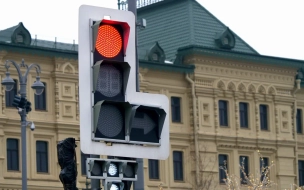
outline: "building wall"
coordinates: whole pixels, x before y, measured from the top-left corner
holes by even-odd
[[[259,156],[257,150],[275,164],[270,174],[270,178],[278,184],[278,189],[289,188],[291,183],[297,183],[297,159],[304,159],[304,135],[295,133],[295,108],[304,108],[304,90],[296,91],[295,80],[296,70],[279,66],[266,66],[265,64],[196,55],[185,57],[184,64],[195,64],[196,68],[194,74],[188,76],[182,73],[178,73],[154,70],[144,68],[140,68],[140,79],[141,91],[146,92],[164,94],[169,97],[181,97],[181,122],[172,122],[170,113],[170,140],[171,146],[169,159],[159,162],[160,180],[149,180],[148,160],[144,160],[145,188],[153,190],[161,188],[166,189],[203,189],[204,184],[211,181],[211,189],[219,189],[224,186],[219,184],[218,154],[228,154],[228,168],[230,173],[239,176],[239,156],[249,156],[249,172],[256,173],[259,166]],[[57,159],[57,151],[56,146],[59,141],[69,137],[79,138],[78,70],[76,60],[0,51],[0,65],[4,64],[5,60],[12,59],[19,63],[23,57],[27,64],[34,62],[40,64],[42,71],[41,80],[46,83],[47,103],[47,111],[42,111],[32,110],[28,116],[28,121],[34,121],[36,128],[34,132],[27,128],[27,145],[28,183],[29,189],[43,189],[48,190],[63,189],[58,177],[60,170]],[[19,155],[21,155],[20,136],[20,119],[16,109],[5,107],[5,91],[1,86],[0,100],[0,189],[21,189],[21,171],[16,172],[7,171],[6,146],[6,139],[11,137],[19,139]],[[36,140],[43,140],[49,143],[49,172],[46,174],[36,173],[36,155],[35,144]],[[172,151],[183,151],[183,180],[174,181]],[[240,126],[239,109],[238,102],[247,102],[249,106],[249,128],[243,130]],[[220,126],[218,100],[228,100],[228,127]],[[259,104],[264,104],[268,106],[268,121],[269,131],[260,130]],[[78,145],[77,149],[78,177],[78,188],[85,188],[86,177],[81,175],[81,167],[80,150]],[[34,94],[30,86],[35,80],[35,71],[31,70],[28,79],[28,99],[34,103]],[[11,67],[11,77],[16,78],[18,73]],[[0,67],[1,79],[5,76],[4,67]],[[201,185],[196,187],[196,179]],[[192,90],[191,81],[195,84]],[[21,157],[19,161],[21,170]]]

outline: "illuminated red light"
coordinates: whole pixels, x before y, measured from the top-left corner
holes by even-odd
[[[110,25],[101,25],[98,30],[98,31],[95,49],[103,56],[107,58],[112,58],[118,55],[122,48],[122,38],[118,30],[114,27]]]

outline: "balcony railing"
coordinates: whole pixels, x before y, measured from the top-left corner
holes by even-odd
[[[136,2],[137,8],[139,8],[150,5],[154,3],[156,3],[164,0],[137,0],[137,4]],[[128,10],[128,0],[118,0],[118,9],[123,10]]]

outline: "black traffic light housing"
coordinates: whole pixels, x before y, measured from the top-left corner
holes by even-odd
[[[100,179],[117,180],[136,181],[137,179],[137,174],[138,164],[136,161],[132,160],[107,159],[88,158],[87,158],[86,162],[87,170],[87,177],[91,179]]]
[[[159,108],[155,107],[150,107],[142,105],[133,105],[132,107],[132,111],[130,123],[130,133],[129,140],[131,143],[138,144],[153,144],[160,145],[160,139],[164,123],[166,117],[166,113],[164,109]]]
[[[18,95],[15,95],[12,105],[17,108],[19,108],[24,109],[27,101],[26,98],[22,97]]]
[[[32,111],[31,104],[32,103],[25,98],[18,95],[15,95],[12,105],[17,108],[25,109],[26,111],[26,113],[28,113]]]

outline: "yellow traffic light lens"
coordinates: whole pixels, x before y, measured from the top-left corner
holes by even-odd
[[[108,25],[101,25],[98,30],[98,33],[95,47],[98,52],[99,53],[103,56],[107,58],[112,58],[118,55],[122,48],[122,37],[120,33],[114,26]]]

